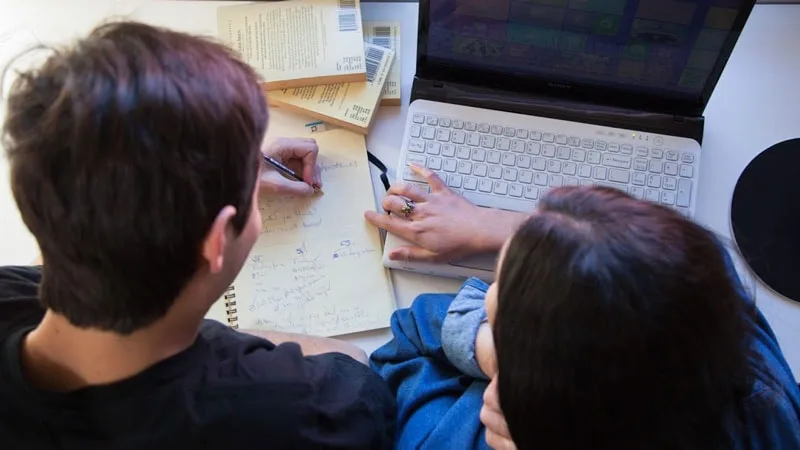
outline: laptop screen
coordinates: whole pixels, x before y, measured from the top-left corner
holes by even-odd
[[[713,74],[719,58],[726,58],[731,50],[730,38],[736,31],[736,19],[750,0],[428,0],[428,22],[429,26],[426,51],[428,61],[464,69],[537,78],[557,82],[609,87],[659,96],[686,98],[700,98],[708,82],[715,83],[719,73]]]

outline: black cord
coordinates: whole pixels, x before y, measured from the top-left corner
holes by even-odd
[[[368,151],[367,153],[369,162],[376,166],[381,172],[380,177],[382,183],[387,191],[388,191],[390,187],[390,183],[389,181],[387,172],[388,172],[387,166],[379,159],[375,155]]]

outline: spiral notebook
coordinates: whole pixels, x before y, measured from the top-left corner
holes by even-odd
[[[241,272],[207,316],[238,328],[281,331],[323,336],[332,336],[388,327],[395,304],[390,277],[382,262],[382,245],[379,230],[364,221],[363,212],[375,206],[364,136],[342,129],[313,134],[320,148],[319,162],[323,183],[323,193],[310,198],[270,197],[261,200],[259,206],[262,217],[262,231]],[[305,128],[289,127],[281,123],[281,110],[271,109],[268,142],[271,136],[300,136],[308,133]]]

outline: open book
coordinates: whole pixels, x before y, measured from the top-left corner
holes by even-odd
[[[262,232],[242,270],[222,300],[217,302],[208,316],[242,328],[282,331],[324,336],[331,336],[387,327],[395,305],[389,274],[382,264],[382,249],[379,231],[364,221],[363,212],[375,207],[364,137],[342,129],[313,134],[320,148],[319,164],[322,171],[323,193],[309,198],[269,197],[261,200]],[[281,126],[276,118],[281,112],[272,108],[268,139],[301,135]]]

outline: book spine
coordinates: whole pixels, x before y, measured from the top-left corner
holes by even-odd
[[[235,286],[231,285],[226,290],[223,296],[223,299],[227,317],[228,324],[234,329],[238,329],[238,317],[236,297]]]

